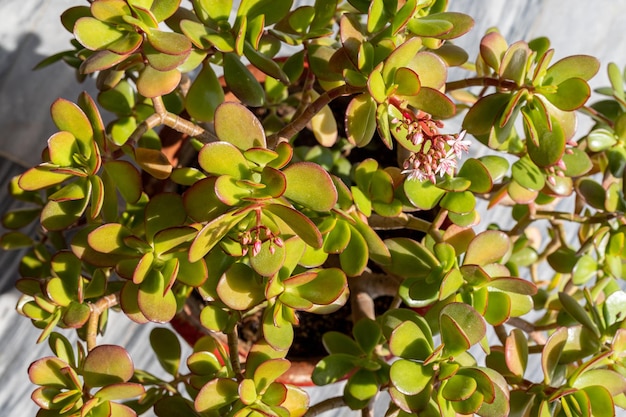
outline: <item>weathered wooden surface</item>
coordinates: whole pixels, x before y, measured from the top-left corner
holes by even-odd
[[[13,205],[7,198],[6,183],[26,166],[36,164],[47,137],[55,131],[49,117],[49,106],[57,96],[74,100],[82,89],[93,89],[88,82],[83,85],[75,85],[73,72],[61,63],[35,73],[30,69],[44,57],[68,48],[70,36],[60,25],[58,15],[69,6],[83,4],[78,0],[0,0],[0,183],[0,214]],[[554,59],[573,54],[593,54],[603,61],[601,72],[592,82],[592,87],[606,85],[606,64],[612,60],[623,66],[626,62],[626,39],[622,36],[626,2],[603,0],[593,3],[582,0],[561,1],[557,0],[451,0],[453,10],[468,12],[477,18],[473,32],[458,42],[475,55],[478,50],[478,41],[487,28],[497,25],[510,43],[521,39],[528,40],[538,36],[549,36],[556,51]],[[46,344],[34,345],[39,332],[26,320],[13,312],[19,294],[13,289],[19,257],[16,253],[0,252],[0,382],[0,417],[34,416],[37,408],[29,398],[34,387],[29,383],[26,372],[29,364],[36,359],[51,354]],[[104,339],[114,341],[127,347],[137,367],[159,373],[159,367],[155,365],[146,340],[150,330],[149,326],[137,326],[120,316],[114,316]],[[311,390],[312,404],[339,393],[341,385]],[[340,409],[323,414],[327,416],[357,416],[361,414]],[[385,407],[384,402],[376,409],[375,416],[383,416]]]

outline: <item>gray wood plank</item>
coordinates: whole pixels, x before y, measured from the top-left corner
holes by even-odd
[[[76,0],[21,0],[0,0],[0,14],[2,21],[0,28],[0,153],[4,158],[0,163],[0,214],[15,204],[7,200],[5,186],[11,177],[21,170],[20,165],[31,165],[39,162],[39,154],[47,138],[55,129],[49,117],[49,106],[57,96],[74,100],[81,90],[91,88],[89,84],[76,86],[73,72],[60,63],[32,74],[29,70],[45,56],[67,48],[70,37],[59,24],[58,15],[69,6],[87,3]],[[475,55],[478,50],[478,41],[487,28],[497,25],[509,42],[541,36],[549,36],[556,50],[555,59],[568,55],[582,53],[595,55],[603,60],[602,71],[591,83],[595,88],[606,84],[605,65],[613,59],[622,67],[626,62],[626,39],[622,37],[625,2],[601,0],[591,6],[587,0],[572,0],[565,2],[554,0],[452,0],[451,10],[468,12],[476,17],[476,26],[472,33],[457,42]],[[14,253],[0,252],[0,378],[3,382],[0,392],[0,416],[34,416],[37,408],[29,398],[33,387],[27,379],[26,369],[33,360],[51,354],[46,344],[33,345],[39,333],[27,320],[13,312],[19,294],[11,289],[17,276],[18,255]],[[127,346],[137,367],[160,373],[146,342],[151,326],[136,326],[122,316],[114,315],[105,339]],[[342,384],[327,387],[310,389],[312,403],[339,394]],[[324,414],[325,417],[342,416],[356,416],[360,413],[339,409]],[[385,400],[377,405],[375,416],[384,415]]]

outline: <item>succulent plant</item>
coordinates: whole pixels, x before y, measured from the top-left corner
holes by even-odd
[[[40,163],[12,180],[9,192],[26,207],[3,215],[3,249],[26,249],[16,287],[23,294],[16,309],[42,330],[38,343],[47,340],[53,353],[28,368],[40,416],[135,416],[152,409],[157,416],[314,416],[330,408],[344,406],[367,413],[381,390],[390,394],[387,416],[611,416],[626,405],[625,215],[626,117],[625,76],[616,64],[608,64],[610,86],[597,91],[605,98],[590,105],[589,81],[601,67],[593,56],[577,55],[554,61],[548,38],[510,43],[494,28],[483,36],[476,59],[453,42],[473,28],[473,17],[447,10],[447,0],[317,0],[298,6],[290,0],[191,0],[93,0],[65,11],[60,20],[73,37],[72,48],[44,61],[44,65],[62,59],[75,68],[80,80],[94,79],[99,95],[81,94],[76,103],[59,98],[50,109],[58,131],[49,138]],[[318,386],[346,380],[343,394],[312,405],[305,391],[284,378],[293,365],[294,336],[305,313],[322,319],[350,307],[350,331],[317,334],[326,349],[308,377]],[[158,377],[136,368],[124,346],[98,343],[112,310],[137,323],[176,323],[193,317],[200,327],[189,357],[183,357],[179,337],[166,327],[155,327],[147,341],[168,377]],[[479,209],[479,201],[508,208],[506,218],[493,218]],[[240,341],[242,323],[255,318],[261,336]],[[577,117],[588,117],[593,125],[589,133],[577,131]],[[19,230],[35,221],[41,226],[36,237]],[[76,330],[81,340],[75,348],[62,333]],[[450,131],[448,120],[462,117],[462,131]],[[538,363],[540,377],[528,375],[531,361]],[[486,147],[482,157],[470,156],[471,147]],[[450,80],[452,66],[465,76]],[[382,311],[373,302],[386,296]]]

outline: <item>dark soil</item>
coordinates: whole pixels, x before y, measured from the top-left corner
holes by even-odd
[[[349,302],[334,313],[321,315],[303,312],[298,312],[299,324],[294,329],[294,341],[286,358],[296,360],[324,357],[327,353],[322,342],[322,336],[327,332],[334,330],[351,336],[353,322],[352,321],[350,304]],[[252,316],[247,317],[239,328],[239,337],[246,343],[251,344],[262,337],[261,322],[262,311]],[[376,315],[381,314],[387,310],[392,301],[392,297],[380,297],[375,300]]]

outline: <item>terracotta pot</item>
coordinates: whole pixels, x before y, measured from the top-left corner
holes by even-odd
[[[206,336],[211,336],[222,345],[225,351],[229,351],[226,335],[208,330],[201,325],[199,319],[199,315],[193,313],[188,309],[184,309],[173,318],[170,323],[173,328],[190,346],[194,346],[197,341]],[[314,367],[321,357],[295,360],[291,359],[291,368],[277,381],[299,386],[314,386],[311,377]],[[245,362],[248,352],[244,343],[239,343],[239,356],[241,361]],[[214,352],[219,360],[221,357],[218,352]]]

